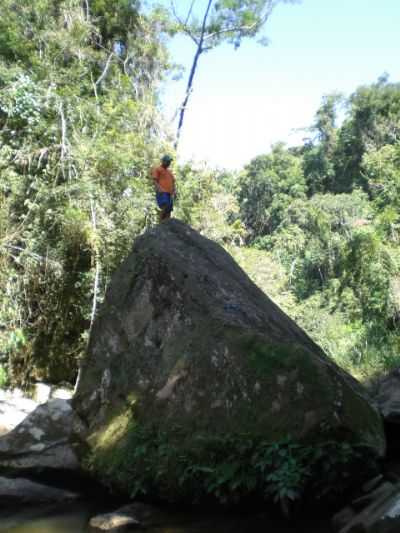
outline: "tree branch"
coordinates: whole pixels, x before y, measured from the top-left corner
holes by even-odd
[[[191,6],[190,7],[186,18],[185,25],[187,25],[190,19],[193,9],[194,5],[196,1],[197,0],[192,0]]]
[[[204,37],[204,41],[206,41],[214,37],[228,33],[236,32],[249,31],[253,30],[254,29],[263,24],[263,22],[257,22],[250,26],[239,26],[220,30],[207,35]]]
[[[86,20],[89,21],[90,19],[90,15],[89,0],[85,0],[86,14]]]
[[[191,32],[189,28],[185,27],[182,27],[183,31],[192,39],[196,46],[199,46],[199,39],[197,39],[195,35]]]
[[[111,52],[108,58],[104,69],[102,74],[101,75],[95,83],[96,87],[101,83],[107,74],[113,55],[114,57],[114,52]]]
[[[205,29],[206,28],[207,20],[213,1],[214,0],[209,0],[205,14],[203,20],[200,37],[200,43],[201,45],[204,39]]]
[[[58,268],[62,268],[62,264],[58,262],[42,256],[33,252],[28,252],[25,248],[18,246],[5,244],[1,247],[11,250],[14,250],[25,254],[32,258],[41,263],[49,263]],[[14,260],[18,259],[14,256],[12,256]]]
[[[192,90],[193,82],[194,78],[197,68],[198,62],[200,55],[204,52],[203,45],[207,21],[212,4],[214,0],[208,0],[207,7],[203,18],[198,45],[192,65],[186,89],[185,97],[181,107],[179,120],[176,137],[175,148],[176,149],[178,145],[181,131],[184,119],[185,113]]]
[[[180,25],[183,31],[193,40],[197,47],[198,45],[199,47],[199,41],[191,31],[188,26],[188,23],[195,0],[193,0],[190,8],[185,22],[182,21],[176,10],[174,0],[171,0],[171,8],[174,16],[177,21]]]
[[[91,315],[90,321],[89,334],[91,332],[93,325],[97,307],[97,295],[99,282],[100,272],[100,266],[99,253],[97,243],[95,246],[95,275],[93,291],[93,299]],[[92,196],[90,199],[91,216],[92,220],[92,227],[95,234],[97,230],[96,217],[96,211]]]
[[[67,127],[64,112],[62,100],[59,105],[59,111],[61,119],[61,168],[64,180],[65,178],[65,160],[68,153]]]
[[[251,31],[255,29],[259,28],[267,21],[271,14],[276,4],[274,2],[270,1],[265,13],[253,24],[249,26],[244,25],[242,26],[238,26],[224,29],[211,33],[204,37],[204,41],[208,40],[216,36],[222,35],[227,33],[247,31]]]

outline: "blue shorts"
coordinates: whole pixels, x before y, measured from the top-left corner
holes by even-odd
[[[157,203],[160,209],[162,209],[167,213],[168,213],[172,212],[173,208],[173,200],[171,194],[166,192],[158,192],[157,191],[156,196]]]

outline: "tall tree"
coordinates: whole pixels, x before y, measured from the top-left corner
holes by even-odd
[[[177,29],[188,36],[196,46],[188,78],[185,95],[180,107],[176,138],[176,146],[178,145],[186,111],[193,87],[194,79],[197,71],[199,60],[202,54],[215,48],[225,42],[233,45],[235,49],[239,47],[243,38],[256,36],[269,18],[274,8],[279,2],[292,3],[299,0],[208,0],[200,2],[193,0],[186,4],[186,13],[182,14],[177,11],[175,0],[171,0],[171,7],[173,15],[177,23]],[[260,42],[265,44],[265,39]]]

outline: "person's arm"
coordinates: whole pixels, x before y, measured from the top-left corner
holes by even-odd
[[[159,179],[159,174],[157,168],[154,168],[151,173],[156,192],[160,192]]]
[[[173,180],[173,184],[172,195],[174,197],[176,197],[176,182],[175,177],[172,173]]]

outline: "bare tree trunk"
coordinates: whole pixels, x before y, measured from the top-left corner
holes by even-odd
[[[185,115],[186,110],[188,103],[192,90],[193,82],[194,78],[197,68],[198,61],[202,51],[199,46],[196,52],[187,84],[185,96],[180,109],[179,120],[176,137],[175,146],[176,150],[179,142],[179,141]]]
[[[91,334],[96,314],[97,308],[97,296],[100,278],[100,268],[101,270],[99,252],[97,243],[95,245],[95,274],[93,290],[93,296],[92,307],[89,330],[89,341]],[[92,196],[90,199],[90,203],[92,222],[92,227],[94,232],[98,231],[97,230],[96,213],[95,205]],[[80,382],[81,376],[81,362],[79,362],[78,372],[73,394],[75,394],[78,388]]]
[[[98,79],[95,83],[96,89],[98,85],[100,85],[106,76],[112,59],[114,55],[114,52],[111,52],[106,62],[106,64],[102,73]]]
[[[61,121],[61,158],[60,156],[61,163],[61,169],[64,181],[66,179],[65,166],[66,159],[68,163],[68,178],[71,179],[71,173],[69,155],[69,150],[67,134],[67,124],[64,112],[63,102],[61,101],[59,105],[59,110]]]
[[[100,272],[100,263],[99,252],[97,244],[95,246],[95,275],[93,291],[93,299],[91,317],[90,321],[89,334],[90,334],[92,329],[96,313],[97,307],[97,295],[99,282]],[[91,208],[92,222],[93,232],[97,232],[96,213],[95,207],[92,197],[90,200]]]
[[[208,4],[205,13],[202,24],[200,38],[198,42],[197,49],[193,61],[187,85],[184,99],[181,106],[180,111],[175,144],[175,150],[178,146],[186,110],[192,91],[193,82],[195,74],[197,69],[199,57],[203,53],[204,49],[203,46],[206,27],[208,17],[213,1],[214,0],[208,0]]]
[[[86,20],[89,21],[90,19],[90,15],[89,0],[85,0],[86,16]]]

